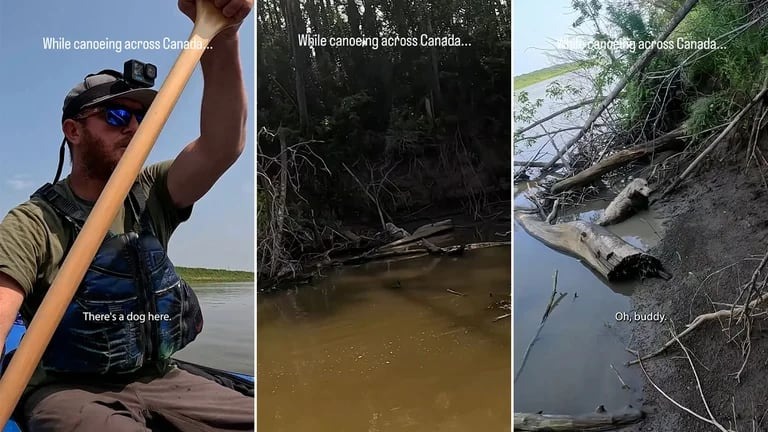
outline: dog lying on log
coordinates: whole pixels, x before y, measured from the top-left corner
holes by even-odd
[[[618,223],[630,217],[639,211],[648,207],[649,196],[651,191],[645,179],[639,178],[635,178],[621,191],[605,210],[602,215],[597,221],[598,225],[605,226]]]

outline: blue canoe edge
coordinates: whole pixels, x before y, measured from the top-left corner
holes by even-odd
[[[24,334],[26,329],[20,317],[18,317],[12,327],[6,340],[5,353],[15,350],[18,346]],[[3,428],[1,432],[24,432],[14,420],[10,420]],[[248,380],[253,381],[253,376],[232,372],[228,372],[229,374]]]

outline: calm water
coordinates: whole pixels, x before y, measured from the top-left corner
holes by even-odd
[[[514,91],[517,96],[522,90],[528,94],[529,100],[534,101],[538,99],[543,99],[542,106],[538,109],[531,122],[514,124],[516,130],[565,107],[592,96],[564,96],[562,100],[556,100],[548,97],[546,90],[555,82],[565,85],[570,85],[584,89],[588,88],[588,82],[577,72],[564,75],[543,81],[522,89]],[[526,141],[515,143],[515,153],[514,157],[516,161],[525,162],[531,159],[542,162],[549,161],[558,151],[554,148],[561,149],[578,131],[572,130],[556,134],[552,141],[547,136],[535,138],[533,143]],[[546,130],[551,132],[570,127],[581,126],[588,117],[590,112],[589,107],[583,107],[544,123]],[[537,127],[525,133],[528,137],[540,135],[544,132],[541,127]],[[535,176],[540,171],[531,168],[528,172]],[[593,94],[585,91],[586,95]],[[515,172],[520,168],[516,167]]]
[[[192,285],[201,304],[204,318],[204,327],[202,332],[193,342],[173,357],[220,369],[253,375],[254,361],[254,282],[246,283],[231,283]]]
[[[641,406],[643,377],[638,367],[626,368],[623,363],[634,358],[624,348],[631,345],[631,323],[617,321],[614,316],[618,312],[632,313],[632,304],[629,297],[633,289],[632,283],[608,284],[574,258],[552,250],[527,234],[519,225],[515,223],[514,322],[515,373],[519,369],[526,349],[536,332],[551,295],[553,283],[553,272],[558,271],[557,291],[569,293],[552,311],[530,352],[524,367],[515,383],[515,411],[566,414],[590,413],[599,405],[603,405],[609,410],[619,409],[627,405]],[[645,250],[657,243],[661,232],[661,223],[650,212],[644,212],[622,223],[607,228],[632,244]],[[572,218],[591,221],[600,214],[596,209],[607,204],[597,202]],[[527,185],[516,185],[516,207],[529,207],[529,203],[519,194]],[[611,364],[630,388],[624,390]]]
[[[258,427],[270,431],[510,431],[511,417],[510,318],[492,321],[507,311],[487,309],[494,300],[509,300],[510,282],[510,247],[498,247],[469,252],[462,258],[426,258],[348,268],[333,274],[316,285],[258,298],[258,344],[257,371],[258,397]],[[461,296],[450,293],[448,289],[465,294]]]
[[[515,373],[519,371],[527,347],[536,333],[552,292],[554,271],[558,271],[557,291],[568,293],[552,311],[530,352],[526,362],[514,384],[516,412],[539,412],[558,414],[577,414],[593,412],[598,405],[604,405],[609,411],[629,405],[639,406],[642,395],[643,374],[637,367],[627,368],[622,365],[633,357],[625,349],[631,342],[631,323],[616,321],[616,312],[632,312],[631,296],[633,284],[608,284],[576,259],[549,248],[530,236],[515,222],[514,227],[514,337]],[[658,242],[662,232],[661,225],[652,212],[644,212],[620,224],[607,228],[638,248],[646,250]],[[546,99],[534,118],[541,118],[575,101],[547,100],[546,88],[553,80],[584,87],[582,79],[571,74],[540,83],[525,89],[533,100],[539,98]],[[556,152],[547,137],[540,137],[532,146],[516,145],[516,161],[528,161],[542,148],[537,160],[548,161]],[[582,125],[590,111],[586,107],[546,124],[548,131]],[[608,200],[589,203],[568,219],[594,221],[607,204]],[[515,186],[515,207],[529,207],[533,205],[521,195],[531,185],[519,184]],[[577,132],[571,131],[557,135],[553,142],[560,148]],[[624,390],[611,364],[630,388]],[[542,128],[535,128],[526,134],[530,136],[541,134]]]

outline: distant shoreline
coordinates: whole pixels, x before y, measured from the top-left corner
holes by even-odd
[[[513,78],[513,85],[514,91],[520,90],[539,82],[565,74],[579,69],[583,67],[579,62],[573,62],[552,66],[528,73],[519,75]]]
[[[180,276],[189,283],[202,282],[254,282],[254,273],[246,271],[227,270],[221,269],[195,268],[176,266],[175,268]]]

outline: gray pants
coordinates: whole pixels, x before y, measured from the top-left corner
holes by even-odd
[[[254,399],[205,378],[174,368],[164,376],[152,379],[144,379],[126,384],[86,385],[52,384],[35,391],[27,400],[24,406],[24,413],[30,432],[67,431],[97,432],[150,431],[254,431]]]

